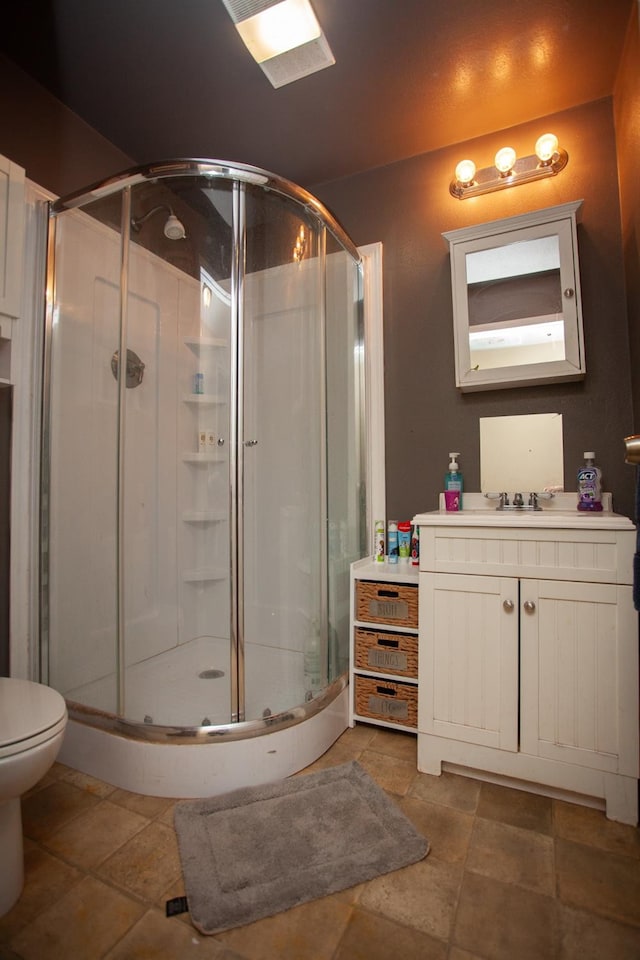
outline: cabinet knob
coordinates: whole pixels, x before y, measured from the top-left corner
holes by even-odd
[[[503,608],[507,613],[513,612],[514,608],[514,602],[511,600],[507,600],[503,601]]]
[[[536,607],[535,602],[531,601],[525,601],[523,605],[525,612],[531,614],[535,611]]]
[[[564,296],[569,299],[573,298],[575,292],[574,289],[570,288],[566,288],[563,292],[564,292]]]

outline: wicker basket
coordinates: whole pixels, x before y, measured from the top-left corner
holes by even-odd
[[[355,675],[355,712],[359,717],[386,721],[390,723],[413,728],[417,728],[417,685],[378,679]]]
[[[360,621],[379,623],[391,623],[396,625],[418,627],[418,586],[397,584],[392,582],[377,582],[362,580],[356,580],[356,619]]]
[[[354,661],[355,667],[387,674],[416,678],[418,677],[418,635],[382,632],[355,627],[355,652]]]

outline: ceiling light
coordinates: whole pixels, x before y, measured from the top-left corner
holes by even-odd
[[[557,175],[568,163],[568,153],[558,145],[558,139],[554,134],[548,133],[538,138],[535,145],[535,153],[524,157],[517,157],[515,150],[510,147],[501,148],[495,155],[493,166],[477,170],[472,160],[463,160],[456,166],[455,175],[449,186],[450,194],[459,199],[489,193],[494,191],[548,177]]]
[[[319,24],[309,0],[232,0],[222,0],[246,46],[275,88],[301,78],[335,63],[335,59]]]
[[[318,38],[322,32],[314,13],[307,0],[283,0],[273,6],[236,24],[236,28],[256,62],[260,63]]]

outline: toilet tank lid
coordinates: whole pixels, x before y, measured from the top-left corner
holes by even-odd
[[[66,713],[65,699],[56,691],[45,685],[15,678],[0,677],[0,747],[28,739],[59,723]]]

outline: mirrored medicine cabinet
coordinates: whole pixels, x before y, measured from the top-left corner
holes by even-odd
[[[450,250],[453,304],[456,384],[462,391],[476,391],[582,379],[586,373],[577,242],[577,221],[581,200],[509,218],[443,233]]]

